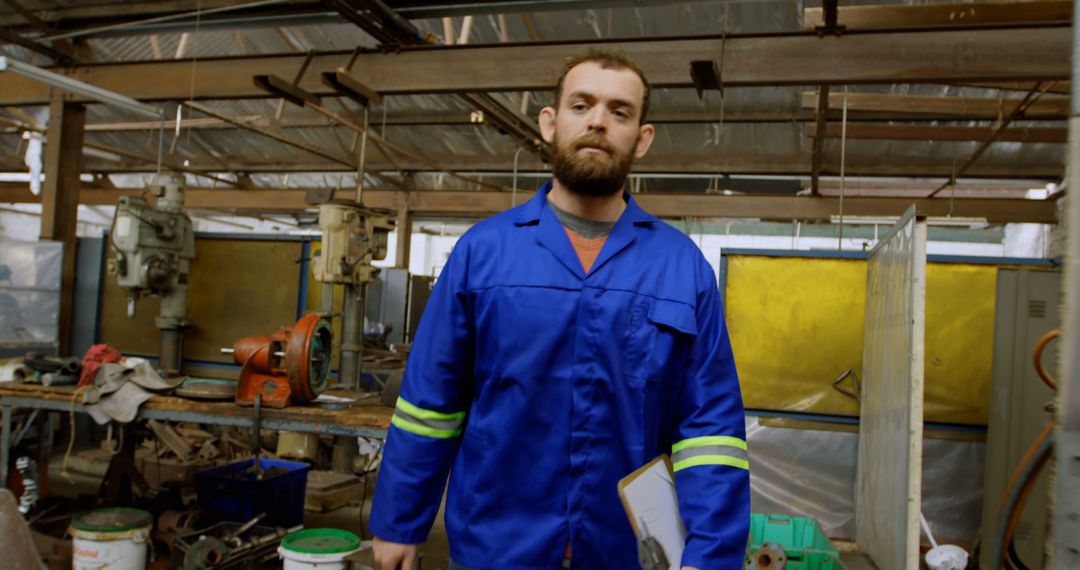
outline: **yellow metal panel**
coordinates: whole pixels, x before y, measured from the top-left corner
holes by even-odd
[[[947,263],[929,263],[927,269],[927,300],[926,304],[924,413],[927,420],[971,424],[986,424],[988,416],[990,383],[992,378],[997,266]]]
[[[730,255],[727,268],[726,316],[747,408],[831,414],[858,415],[857,402],[832,388],[831,384],[846,368],[861,371],[866,261],[828,258],[775,258],[760,256]],[[927,269],[925,404],[925,420],[969,424],[986,424],[992,361],[997,266],[950,263],[929,263]]]
[[[185,331],[184,358],[232,363],[232,356],[220,354],[221,347],[230,347],[237,338],[270,333],[295,323],[297,298],[299,293],[299,263],[301,247],[300,242],[233,239],[199,238],[196,242],[197,257],[191,263],[189,285],[188,313],[194,325]],[[158,298],[142,298],[137,305],[137,317],[130,321],[126,316],[126,297],[113,278],[105,274],[101,302],[100,340],[126,352],[157,354],[159,350],[159,336],[153,322],[158,310]]]
[[[726,317],[746,407],[763,409],[851,415],[859,414],[855,400],[833,389],[830,384],[846,369],[861,370],[865,281],[865,261],[837,259],[780,258],[729,255],[727,259]]]

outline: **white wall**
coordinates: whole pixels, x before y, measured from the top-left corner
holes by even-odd
[[[697,244],[718,276],[721,251],[732,249],[760,249],[816,251],[837,251],[837,238],[740,235],[726,235],[693,233],[688,236]],[[409,272],[437,276],[459,236],[437,236],[426,234],[415,234],[413,240]],[[999,257],[1007,255],[1005,245],[999,243],[944,242],[934,241],[928,243],[928,253],[932,255],[953,255],[987,257]],[[845,251],[859,251],[871,249],[875,242],[871,240],[844,238],[843,245]],[[1040,257],[1040,255],[1022,255],[1022,257]]]
[[[0,210],[0,239],[6,239],[22,241],[37,241],[40,236],[40,228],[41,220],[40,216],[41,206],[37,204],[0,204],[4,210]],[[100,237],[103,231],[108,228],[112,218],[112,207],[95,207],[79,206],[77,232],[78,237]]]

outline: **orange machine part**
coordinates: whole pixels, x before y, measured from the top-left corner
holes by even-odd
[[[310,357],[313,339],[318,330],[321,319],[317,314],[306,314],[292,327],[283,327],[273,334],[240,338],[234,344],[234,361],[243,366],[238,380],[236,403],[243,406],[253,406],[257,394],[262,394],[262,406],[281,408],[294,404],[310,402],[319,395],[310,382]]]

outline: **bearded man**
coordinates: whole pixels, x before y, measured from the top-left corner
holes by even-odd
[[[749,527],[749,478],[742,400],[714,273],[695,244],[683,234],[641,209],[624,189],[632,163],[646,154],[654,138],[654,126],[644,123],[651,93],[642,71],[624,55],[594,50],[565,63],[552,106],[541,110],[539,121],[544,140],[554,146],[553,178],[529,202],[476,224],[460,239],[439,276],[413,343],[381,466],[370,523],[379,570],[411,570],[417,544],[427,539],[450,471],[445,517],[453,569],[482,569],[637,568],[637,538],[617,497],[617,481],[663,452],[672,454],[680,512],[688,532],[681,567],[726,570],[741,569]]]

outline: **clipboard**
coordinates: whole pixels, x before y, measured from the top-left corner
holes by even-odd
[[[686,527],[680,515],[675,486],[673,469],[670,457],[666,454],[658,457],[621,479],[618,484],[618,493],[632,527],[639,541],[649,537],[655,538],[662,548],[670,564],[670,568],[679,569],[687,535]]]

